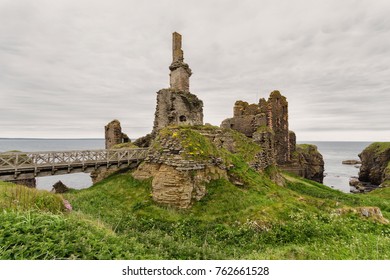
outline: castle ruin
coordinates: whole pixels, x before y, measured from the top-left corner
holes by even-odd
[[[182,38],[180,34],[174,31],[173,36],[173,42],[172,46],[173,60],[169,68],[170,70],[170,88],[161,90],[157,92],[157,103],[153,131],[154,133],[163,128],[170,125],[203,125],[203,102],[189,91],[189,79],[192,73],[187,63],[184,63],[184,57],[182,47]]]
[[[130,142],[130,140],[128,136],[124,133],[122,131],[121,125],[119,121],[117,120],[113,120],[105,126],[105,147],[106,149],[110,149],[114,146],[120,144]]]
[[[270,95],[268,100],[261,98],[258,104],[249,104],[243,101],[237,101],[234,106],[233,113],[233,118],[230,118],[223,121],[221,125],[222,128],[230,128],[239,131],[248,137],[253,138],[255,142],[261,142],[265,140],[262,134],[267,133],[270,141],[269,147],[274,147],[274,151],[276,163],[280,165],[290,163],[292,158],[291,156],[295,149],[295,132],[289,131],[288,122],[288,103],[285,97],[280,94],[280,92],[275,90]]]

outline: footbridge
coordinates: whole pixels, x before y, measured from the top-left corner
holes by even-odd
[[[122,168],[136,166],[145,159],[148,153],[148,148],[134,148],[130,149],[89,150],[69,151],[30,152],[14,152],[0,153],[0,180],[7,181],[11,181],[29,179],[37,177],[84,172],[89,173],[95,170],[115,168]]]

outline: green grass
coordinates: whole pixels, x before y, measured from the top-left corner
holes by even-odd
[[[365,150],[374,152],[374,153],[378,155],[379,154],[385,152],[385,151],[390,149],[390,142],[374,142],[365,149]]]
[[[64,211],[65,209],[62,198],[46,191],[40,191],[35,189],[4,182],[0,182],[0,209],[7,210],[18,210],[22,211],[27,210],[36,210],[48,212],[57,213]]]
[[[126,142],[128,143],[123,143],[114,145],[111,149],[125,149],[138,148],[140,148],[131,142]]]
[[[150,194],[151,180],[139,181],[132,178],[131,174],[116,174],[86,190],[72,191],[64,196],[72,203],[74,211],[70,213],[5,208],[0,215],[0,259],[7,259],[274,259],[390,259],[390,229],[388,224],[350,212],[341,215],[335,214],[335,210],[365,206],[379,206],[385,218],[390,219],[390,189],[380,189],[368,195],[349,195],[289,174],[284,175],[288,182],[285,187],[279,187],[263,175],[247,169],[242,179],[247,185],[239,188],[224,180],[211,181],[207,186],[208,192],[205,198],[188,210],[177,210],[156,205],[152,200]],[[239,168],[246,168],[243,163]]]
[[[29,189],[0,181],[0,259],[390,259],[390,188],[379,189],[367,194],[346,194],[323,185],[283,172],[284,186],[279,186],[270,179],[279,172],[274,166],[259,174],[246,163],[257,149],[238,135],[234,136],[238,154],[232,154],[223,148],[217,149],[210,140],[191,128],[167,129],[162,131],[162,136],[181,141],[187,154],[201,160],[211,156],[221,157],[234,166],[227,173],[243,183],[239,187],[224,179],[214,180],[207,184],[207,195],[189,209],[179,210],[154,203],[151,196],[151,180],[138,181],[132,177],[131,172],[114,174],[86,190],[74,190],[61,196],[46,192]],[[377,215],[367,217],[362,214],[361,209],[381,209],[383,216]],[[74,207],[72,212],[63,211],[63,197]],[[209,126],[209,130],[218,129]]]

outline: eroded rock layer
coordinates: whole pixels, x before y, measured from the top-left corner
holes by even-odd
[[[359,156],[362,162],[359,173],[359,181],[368,182],[375,185],[390,186],[390,142],[377,142],[373,143],[361,152]]]

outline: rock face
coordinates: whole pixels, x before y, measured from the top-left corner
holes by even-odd
[[[130,142],[129,138],[126,134],[122,133],[122,129],[119,121],[117,120],[113,120],[105,126],[105,148],[108,149],[112,148],[115,145],[123,143]]]
[[[366,148],[359,154],[362,164],[360,168],[359,175],[359,180],[363,182],[369,182],[375,185],[390,186],[390,142],[377,142],[372,144]]]
[[[231,128],[244,134],[262,147],[263,161],[268,165],[276,164],[281,168],[299,175],[319,182],[323,181],[324,164],[322,156],[314,145],[309,149],[300,149],[296,152],[296,137],[294,131],[289,131],[288,118],[288,103],[285,97],[281,95],[279,91],[272,91],[268,100],[260,99],[258,104],[249,104],[243,101],[237,101],[234,106],[234,113],[233,117],[222,121],[221,128]]]
[[[300,145],[296,145],[296,150],[292,156],[292,161],[288,164],[282,166],[282,169],[286,171],[292,172],[306,178],[322,183],[324,175],[324,163],[322,155],[318,151],[316,145],[302,144]]]
[[[350,160],[346,160],[342,161],[342,164],[347,165],[354,165],[361,164],[361,161],[352,159]]]
[[[152,197],[157,203],[169,205],[179,208],[187,208],[191,206],[194,201],[199,201],[206,193],[206,183],[213,179],[218,179],[223,177],[227,177],[226,172],[216,167],[209,166],[199,169],[193,169],[189,165],[188,170],[180,170],[176,167],[166,164],[145,163],[138,168],[136,172],[133,173],[133,176],[138,179],[144,179],[152,177]]]
[[[57,182],[53,185],[53,187],[52,192],[59,193],[65,193],[69,191],[69,189],[66,185],[61,182],[63,181],[59,181]]]

